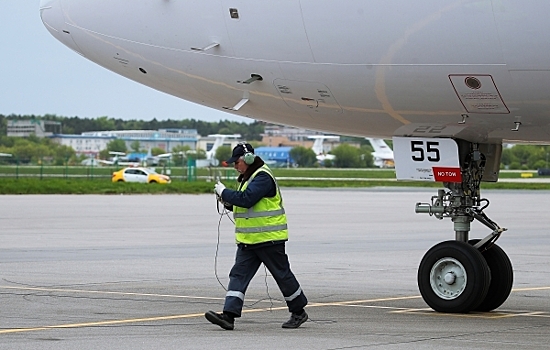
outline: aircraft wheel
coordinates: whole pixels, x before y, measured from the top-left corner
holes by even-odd
[[[506,300],[511,293],[513,282],[513,268],[510,260],[507,255],[498,245],[494,244],[487,251],[481,252],[487,263],[491,273],[491,280],[487,294],[484,300],[474,309],[477,311],[491,311],[501,306]],[[468,243],[474,246],[480,239],[470,240]]]
[[[436,311],[452,313],[466,313],[474,309],[484,300],[489,288],[491,276],[487,263],[480,252],[467,243],[456,241],[446,241],[433,246],[425,255],[420,264],[418,272],[418,284],[420,292],[425,302]]]

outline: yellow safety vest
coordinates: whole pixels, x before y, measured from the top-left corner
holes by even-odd
[[[279,188],[273,175],[268,167],[264,165],[253,173],[249,179],[240,186],[239,191],[245,191],[250,181],[260,172],[265,172],[271,176],[274,181],[276,189],[276,195],[273,197],[264,197],[249,209],[236,206],[233,209],[235,224],[236,243],[245,244],[256,244],[273,241],[288,240],[287,221]]]

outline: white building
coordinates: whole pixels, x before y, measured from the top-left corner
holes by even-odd
[[[62,145],[68,146],[74,149],[77,154],[84,154],[90,156],[97,155],[101,151],[107,148],[107,144],[117,138],[113,136],[94,136],[74,135],[70,135],[58,134],[51,137],[51,139],[57,142]]]
[[[84,132],[80,135],[70,135],[58,134],[51,136],[52,139],[63,145],[71,147],[79,154],[94,155],[107,148],[107,144],[113,140],[118,139],[124,140],[128,149],[131,149],[132,143],[138,141],[141,149],[160,148],[170,153],[175,146],[188,146],[192,149],[195,149],[199,135],[195,129],[162,129],[157,131],[151,130],[137,130]]]
[[[7,120],[7,136],[18,137],[28,137],[34,134],[38,137],[47,137],[51,136],[55,134],[60,134],[62,129],[62,124],[59,122],[41,120],[33,119],[27,120]]]

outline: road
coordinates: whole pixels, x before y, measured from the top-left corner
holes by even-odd
[[[94,195],[0,196],[0,299],[0,349],[212,349],[362,349],[369,348],[392,349],[547,349],[550,330],[550,256],[549,217],[547,213],[550,195],[548,191],[486,191],[482,193],[492,202],[486,212],[495,222],[509,229],[497,243],[508,253],[514,267],[514,288],[508,300],[495,312],[452,315],[432,312],[420,297],[416,283],[416,271],[423,254],[436,243],[454,238],[451,222],[413,213],[415,202],[428,202],[435,189],[284,189],[283,194],[291,231],[287,249],[292,267],[310,302],[307,310],[311,319],[295,331],[282,329],[281,325],[289,316],[275,282],[260,268],[246,295],[246,308],[234,331],[225,331],[207,322],[202,315],[208,310],[221,311],[225,292],[215,276],[225,285],[234,257],[233,226],[227,217],[220,218],[213,195]],[[473,223],[472,239],[490,233],[481,224]]]

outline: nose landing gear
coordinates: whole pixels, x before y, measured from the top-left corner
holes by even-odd
[[[512,265],[507,255],[495,242],[506,229],[500,227],[482,211],[489,206],[489,201],[480,197],[480,185],[485,165],[485,157],[479,150],[476,144],[464,142],[458,144],[461,150],[467,150],[461,158],[462,183],[444,183],[445,189],[438,190],[438,195],[433,197],[430,203],[416,203],[416,213],[427,213],[439,219],[450,217],[454,225],[455,240],[442,242],[431,248],[422,259],[418,272],[418,285],[421,294],[426,303],[436,311],[454,313],[466,313],[472,311],[490,311],[499,307],[508,297],[512,289],[513,277]],[[490,229],[491,233],[483,239],[469,240],[470,222],[477,220]]]

